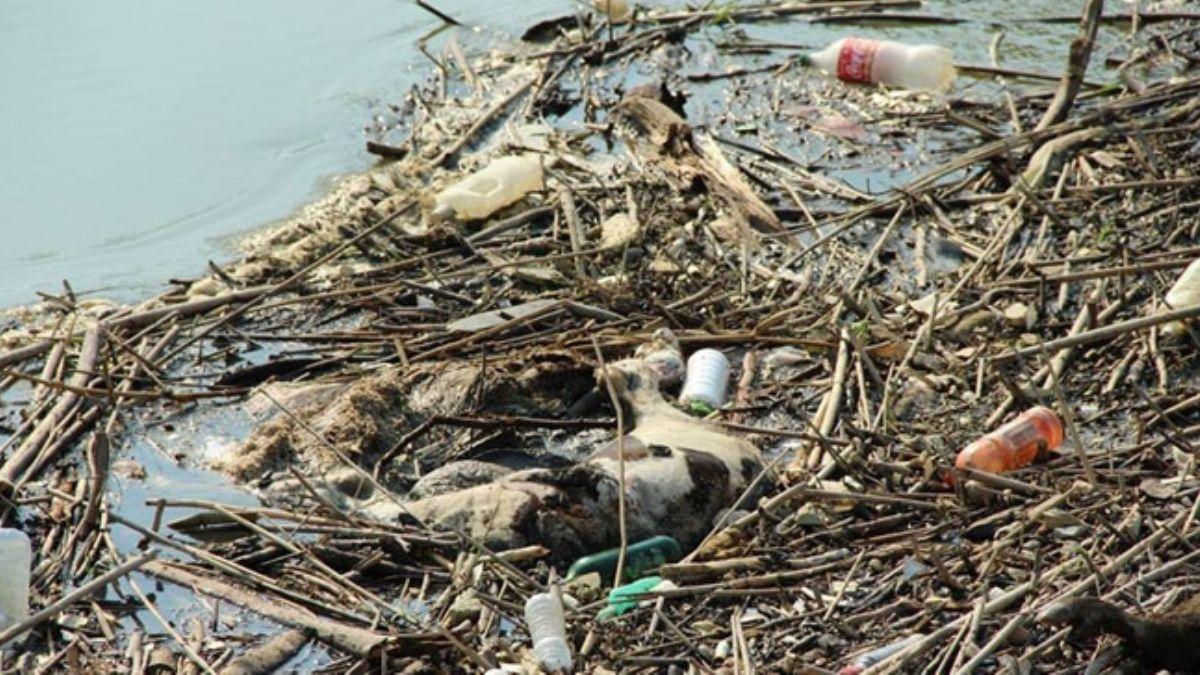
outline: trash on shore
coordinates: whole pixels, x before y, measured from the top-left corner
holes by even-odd
[[[633,9],[628,0],[595,0],[595,6],[598,11],[614,23],[618,23],[626,21],[632,15]]]
[[[671,536],[660,535],[631,544],[626,548],[622,581],[632,581],[642,576],[647,571],[655,569],[665,564],[677,561],[683,555],[679,542]],[[587,555],[574,562],[567,571],[567,580],[593,573],[599,574],[603,585],[613,585],[621,551],[619,547]]]
[[[695,352],[688,358],[686,378],[679,400],[690,409],[701,414],[708,414],[725,404],[731,367],[728,360],[722,352],[714,349],[703,349]]]
[[[532,156],[516,156],[497,159],[481,170],[446,188],[437,194],[434,215],[442,219],[456,217],[462,220],[480,220],[505,207],[517,202],[530,192],[543,189],[543,171],[540,158]]]
[[[596,617],[602,620],[621,616],[643,603],[650,602],[640,596],[659,590],[667,590],[676,587],[674,583],[657,576],[649,576],[612,588],[607,596],[608,604]]]
[[[1166,310],[1185,309],[1200,305],[1200,260],[1196,260],[1187,266],[1164,296],[1163,300]],[[1181,335],[1185,330],[1184,322],[1177,321],[1166,324],[1163,328],[1163,332],[1174,335]]]
[[[1058,447],[1063,442],[1064,434],[1062,422],[1053,410],[1040,406],[1023,412],[1016,418],[969,444],[956,456],[955,466],[961,469],[968,468],[995,474],[1008,472],[1028,465],[1039,458],[1045,459],[1048,453]]]
[[[525,620],[528,627],[532,645],[539,664],[547,673],[570,672],[572,667],[571,649],[566,637],[562,603],[554,592],[533,594],[525,603]]]
[[[950,88],[956,73],[951,52],[944,47],[929,44],[907,45],[893,41],[854,37],[848,37],[837,40],[821,50],[802,56],[801,61],[843,81],[867,84],[878,84],[908,89],[943,91]]]

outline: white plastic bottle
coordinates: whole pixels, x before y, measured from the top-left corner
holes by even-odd
[[[544,183],[541,159],[536,156],[513,156],[497,159],[480,171],[445,189],[437,195],[435,213],[440,217],[456,216],[459,220],[476,220],[485,218],[500,209],[518,201],[531,192],[543,189]]]
[[[30,540],[23,531],[0,527],[0,569],[3,573],[0,577],[0,614],[5,622],[17,623],[28,617],[29,590],[32,553]],[[0,630],[8,626],[0,623]]]
[[[837,40],[822,50],[802,57],[802,61],[844,81],[871,84],[879,84],[908,89],[943,91],[949,88],[956,74],[951,52],[946,48],[930,44],[908,45],[892,41],[850,37]]]
[[[1188,308],[1200,304],[1200,259],[1194,261],[1185,269],[1176,282],[1165,295],[1163,311]],[[1165,333],[1178,335],[1183,332],[1183,323],[1177,321],[1166,325],[1163,329]]]
[[[539,593],[530,597],[525,604],[525,618],[530,634],[532,645],[539,664],[548,672],[570,672],[572,665],[571,649],[566,640],[564,616],[561,602],[551,593]]]
[[[680,398],[683,403],[700,412],[711,412],[725,403],[730,373],[730,363],[723,353],[717,350],[705,348],[694,353],[688,358],[686,378]]]

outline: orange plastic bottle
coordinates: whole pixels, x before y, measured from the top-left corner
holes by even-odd
[[[1057,414],[1047,407],[1039,406],[1026,411],[1013,420],[970,444],[959,453],[956,460],[956,467],[960,469],[966,468],[993,473],[1002,473],[1026,466],[1045,453],[1058,447],[1064,438],[1063,426]]]

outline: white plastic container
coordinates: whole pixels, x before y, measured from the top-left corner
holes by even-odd
[[[850,37],[837,40],[822,50],[803,57],[803,62],[847,82],[878,84],[907,89],[942,91],[948,89],[956,74],[951,52],[946,48],[930,44],[908,45],[892,41]]]
[[[1165,295],[1163,311],[1193,307],[1200,304],[1200,259],[1194,261],[1185,269],[1176,282]],[[1169,334],[1179,334],[1183,332],[1183,324],[1177,321],[1164,326],[1163,331]]]
[[[680,398],[683,403],[694,408],[715,410],[725,403],[730,373],[730,363],[723,353],[717,350],[705,348],[694,353],[688,358],[686,379]]]
[[[28,618],[29,589],[32,553],[30,540],[24,532],[14,529],[0,528],[0,569],[3,573],[0,577],[0,622],[0,629],[5,628],[8,622],[15,623]]]
[[[571,651],[566,639],[563,609],[559,600],[551,593],[539,593],[530,597],[525,604],[525,619],[529,629],[532,645],[539,664],[548,672],[570,672],[572,665]]]
[[[630,4],[627,0],[595,0],[594,3],[597,11],[607,16],[612,22],[617,23],[626,21],[632,13],[632,8]]]
[[[541,159],[536,156],[515,156],[497,159],[480,171],[447,188],[437,195],[435,212],[440,217],[446,217],[452,214],[461,220],[476,220],[485,218],[500,209],[518,201],[533,191],[543,189],[544,183]]]

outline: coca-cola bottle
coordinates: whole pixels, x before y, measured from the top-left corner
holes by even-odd
[[[951,53],[946,48],[934,45],[907,45],[892,41],[849,37],[837,40],[822,50],[802,56],[802,63],[813,66],[844,81],[871,84],[877,84],[908,89],[944,91],[951,85],[956,73]]]

